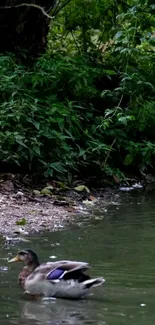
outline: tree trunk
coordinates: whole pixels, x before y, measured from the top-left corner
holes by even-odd
[[[11,0],[6,1],[0,0],[0,5],[0,54],[8,52],[13,53],[18,57],[23,57],[36,58],[45,51],[46,47],[46,41],[49,28],[50,19],[42,12],[40,8],[28,6],[13,7],[23,3],[27,3],[36,5],[42,7],[46,12],[54,6],[55,0],[35,0],[37,1],[29,0],[25,1]],[[4,8],[7,6],[11,6],[12,8]]]

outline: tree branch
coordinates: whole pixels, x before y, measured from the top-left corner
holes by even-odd
[[[36,8],[40,10],[43,14],[44,15],[48,18],[50,19],[54,19],[55,18],[54,16],[50,16],[44,9],[44,8],[40,6],[35,4],[23,3],[22,4],[10,6],[3,6],[5,7],[0,6],[0,9],[7,9],[18,8],[23,6]],[[69,2],[71,0],[67,1]]]
[[[62,7],[61,5],[58,9],[56,7],[56,10],[54,12],[55,17],[65,6],[66,8],[66,5],[72,0],[67,0],[63,5],[62,3]]]

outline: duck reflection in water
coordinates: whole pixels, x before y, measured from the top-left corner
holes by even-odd
[[[73,325],[77,325],[94,324],[93,317],[91,310],[87,305],[91,302],[85,300],[81,301],[73,301],[52,299],[48,300],[42,301],[28,301],[24,302],[23,309],[22,307],[21,316],[22,324],[27,325],[47,325],[45,324],[56,325],[66,324]]]

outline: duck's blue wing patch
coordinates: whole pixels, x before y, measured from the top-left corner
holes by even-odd
[[[63,275],[64,271],[63,269],[59,268],[58,268],[54,270],[49,273],[47,277],[47,280],[54,280],[58,279]]]

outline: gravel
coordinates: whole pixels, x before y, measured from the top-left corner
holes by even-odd
[[[71,221],[71,213],[67,212],[67,207],[59,206],[54,206],[50,199],[43,198],[39,200],[33,198],[32,202],[21,192],[14,194],[4,194],[0,193],[0,234],[5,235],[9,235],[15,233],[20,233],[22,228],[26,233],[32,233],[52,230],[53,231],[58,229],[64,227],[65,223]]]

